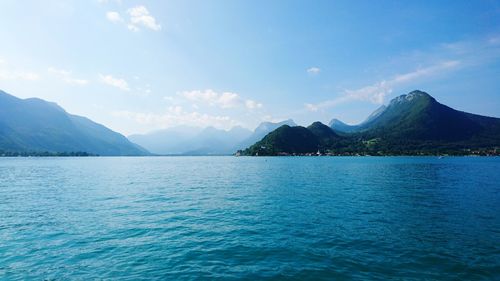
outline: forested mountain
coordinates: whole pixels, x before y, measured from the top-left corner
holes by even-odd
[[[308,139],[303,147],[297,147],[297,137],[286,130],[282,129],[274,131],[263,139],[243,152],[248,155],[253,155],[261,151],[260,155],[274,155],[278,152],[292,154],[298,151],[306,151],[306,153],[313,153],[320,150],[326,153],[337,154],[369,154],[373,155],[414,154],[432,154],[436,153],[459,154],[484,153],[497,154],[500,147],[500,119],[472,114],[455,110],[438,102],[427,93],[420,91],[414,91],[410,93],[394,98],[387,107],[381,107],[362,123],[355,126],[346,125],[337,120],[332,120],[331,129],[317,121],[307,128],[315,137],[316,142]],[[267,147],[265,151],[258,150],[263,146]],[[341,133],[341,135],[335,134],[335,130]],[[312,143],[317,143],[316,147],[311,146]],[[293,144],[294,150],[288,149]]]

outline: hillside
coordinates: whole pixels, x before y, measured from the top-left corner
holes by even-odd
[[[282,125],[282,126],[268,134],[260,141],[251,146],[243,152],[246,155],[261,155],[259,156],[268,155],[293,154],[303,154],[317,151],[320,144],[319,138],[308,129],[300,126],[291,127],[287,125]]]
[[[380,108],[359,125],[351,126],[334,119],[331,123],[333,130],[318,122],[312,124],[308,129],[315,137],[317,148],[309,145],[314,142],[308,139],[302,148],[297,142],[297,138],[293,135],[288,141],[288,136],[277,130],[272,132],[274,138],[264,138],[266,145],[273,148],[270,152],[277,151],[291,153],[288,148],[292,143],[295,151],[306,151],[306,153],[314,153],[319,149],[331,154],[348,155],[359,154],[382,155],[402,155],[435,154],[439,153],[450,154],[497,154],[500,150],[500,119],[463,112],[453,109],[436,101],[433,97],[423,91],[414,91],[408,94],[397,97],[390,101],[389,105]],[[244,154],[251,155],[255,152],[255,145],[246,150]],[[341,135],[335,133],[335,127]]]
[[[288,119],[280,122],[263,122],[259,124],[250,136],[243,140],[239,143],[236,146],[237,149],[244,149],[250,146],[256,142],[260,140],[269,133],[280,127],[284,125],[287,125],[292,127],[297,125],[292,119]]]
[[[146,150],[131,142],[124,136],[86,118],[70,114],[56,104],[36,98],[20,99],[0,90],[0,151],[7,152],[43,152],[60,153],[83,152],[100,155],[145,155],[149,154]]]

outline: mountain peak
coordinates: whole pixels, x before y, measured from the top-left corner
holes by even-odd
[[[316,136],[307,128],[299,126],[291,126],[284,124],[271,132],[259,141],[244,151],[245,155],[278,155],[283,153],[288,154],[292,154],[296,153],[301,154],[311,151],[317,151],[320,143],[317,136]]]
[[[332,127],[336,125],[342,125],[340,126],[346,125],[347,125],[347,124],[338,119],[334,118],[329,122],[329,126]]]
[[[321,126],[329,127],[323,124],[323,123],[319,121],[316,121],[314,122],[309,126],[314,127],[323,127]]]
[[[390,105],[406,103],[418,100],[424,100],[422,99],[430,100],[434,100],[434,98],[427,93],[419,90],[415,90],[407,94],[401,95],[391,100]]]
[[[321,140],[321,141],[326,140],[331,140],[331,138],[336,138],[337,134],[328,126],[318,121],[316,121],[306,128],[309,130]]]
[[[267,133],[281,126],[282,125],[296,126],[296,124],[292,119],[288,119],[283,121],[275,123],[271,122],[262,122],[255,130],[255,132],[261,131],[265,131],[267,135]]]

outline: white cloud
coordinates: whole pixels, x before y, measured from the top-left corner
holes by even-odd
[[[150,14],[146,7],[142,6],[137,6],[126,10],[130,17],[130,23],[128,24],[128,28],[133,31],[138,31],[140,26],[148,28],[155,31],[159,31],[161,29],[161,25],[157,23],[155,18]]]
[[[237,94],[229,92],[223,92],[218,98],[217,102],[221,108],[232,108],[237,107],[240,103],[240,98]]]
[[[0,80],[21,80],[32,81],[39,80],[40,76],[36,73],[32,72],[16,71],[0,70]]]
[[[87,85],[89,80],[74,78],[71,76],[71,72],[66,70],[53,68],[54,67],[48,67],[48,72],[55,75],[60,79],[69,84],[82,85]]]
[[[32,81],[39,80],[41,76],[37,73],[31,71],[27,71],[18,67],[10,65],[5,59],[1,58],[0,59],[0,80],[19,80]]]
[[[306,70],[307,72],[308,73],[314,75],[316,75],[320,73],[321,71],[321,69],[317,67],[311,67]]]
[[[308,111],[310,111],[315,112],[319,110],[319,105],[312,104],[310,103],[306,103],[305,106]]]
[[[132,31],[136,32],[140,30],[138,27],[132,24],[128,24],[127,27],[130,31]]]
[[[111,2],[115,2],[117,4],[122,4],[122,0],[99,0],[97,1],[101,4],[107,4]]]
[[[31,72],[16,72],[18,73],[14,73],[14,77],[18,79],[25,80],[31,80],[29,81],[39,80],[40,78],[40,77],[37,73]]]
[[[389,79],[379,81],[373,84],[353,90],[344,90],[343,94],[337,98],[314,104],[310,103],[305,105],[306,110],[315,111],[325,108],[333,107],[339,104],[355,100],[362,101],[367,101],[379,104],[384,102],[385,98],[393,92],[396,88],[413,83],[420,80],[430,78],[441,75],[453,70],[472,68],[498,61],[500,57],[500,34],[495,34],[485,37],[477,38],[470,40],[439,44],[426,52],[418,51],[418,50],[397,58],[395,61],[402,65],[412,64],[417,65],[424,63],[429,67],[419,68],[411,72],[396,75]]]
[[[154,129],[166,128],[174,126],[183,125],[203,127],[211,126],[222,129],[228,129],[241,124],[228,116],[212,115],[201,113],[195,111],[191,112],[185,111],[183,107],[179,106],[172,106],[167,108],[166,112],[161,114],[149,113],[134,112],[123,110],[125,111],[116,111],[112,112],[113,116],[126,119],[137,123],[143,126]]]
[[[123,20],[119,13],[114,11],[110,11],[106,13],[106,18],[110,21],[114,23],[118,23],[123,22]]]
[[[130,91],[129,85],[128,84],[126,80],[120,78],[116,78],[110,75],[105,75],[99,74],[100,80],[103,83],[120,89],[124,91]]]
[[[168,111],[172,113],[179,114],[181,114],[183,112],[183,108],[184,107],[176,105],[178,106],[172,106],[168,107]]]
[[[245,102],[245,106],[249,109],[251,110],[256,109],[262,108],[263,107],[262,103],[259,103],[252,100],[246,100]]]
[[[114,11],[110,11],[106,13],[106,17],[110,22],[115,23],[122,23],[126,25],[129,30],[135,32],[139,31],[141,27],[150,29],[156,31],[161,30],[161,25],[157,23],[157,20],[153,17],[145,6],[134,6],[136,7],[130,8],[125,12],[129,17],[127,21],[121,16],[119,12]]]
[[[191,101],[198,102],[205,102],[211,104],[209,105],[213,105],[217,102],[219,95],[219,94],[214,91],[210,89],[206,90],[203,90],[205,91],[199,90],[185,91],[179,94],[181,96]]]
[[[163,99],[164,100],[168,102],[172,102],[176,99],[172,96],[164,96]]]
[[[342,96],[338,97],[338,98],[314,104],[305,104],[306,109],[310,111],[317,111],[320,109],[333,107],[339,104],[354,100],[363,101],[368,101],[377,104],[381,104],[385,102],[385,97],[391,93],[394,88],[417,80],[423,78],[439,74],[439,73],[454,69],[460,65],[460,61],[452,60],[438,63],[434,65],[425,68],[421,68],[411,72],[396,75],[388,80],[383,80],[370,85],[353,90],[345,90]]]
[[[250,110],[262,108],[263,106],[262,104],[255,101],[249,99],[245,99],[241,98],[238,94],[231,92],[226,92],[218,93],[210,89],[205,90],[198,90],[186,91],[179,93],[180,96],[192,102],[199,103],[207,104],[211,106],[216,106],[225,109],[243,107],[245,107]]]
[[[149,84],[144,85],[146,86],[140,87],[135,87],[134,94],[145,97],[150,95],[152,92],[151,88]]]

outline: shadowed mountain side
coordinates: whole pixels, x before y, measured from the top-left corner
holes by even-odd
[[[470,139],[475,136],[497,134],[498,132],[494,130],[494,125],[499,123],[500,119],[476,115],[455,110],[438,102],[432,97],[426,93],[421,91],[414,91],[408,94],[400,96],[392,100],[386,110],[376,118],[364,129],[364,133],[368,136],[381,136],[382,134],[388,139],[392,138],[401,139],[440,141],[462,141]]]
[[[420,91],[414,91],[406,95],[402,95],[392,100],[387,107],[381,107],[362,123],[355,126],[344,125],[350,127],[343,131],[341,136],[332,131],[328,131],[323,124],[317,122],[308,127],[315,137],[318,144],[316,148],[310,146],[310,140],[302,147],[297,147],[297,138],[292,135],[289,144],[283,131],[275,131],[273,138],[266,139],[267,150],[261,151],[267,155],[277,155],[277,153],[294,153],[293,151],[306,151],[306,153],[314,153],[319,149],[331,154],[349,155],[356,154],[385,155],[406,155],[446,153],[447,154],[498,154],[500,150],[500,119],[461,112],[439,103],[427,93]],[[259,142],[242,153],[248,155],[255,155],[262,143]],[[333,125],[338,129],[342,127],[339,122],[334,120]],[[294,150],[287,149],[293,144]]]
[[[0,150],[7,152],[52,152],[56,153],[67,152],[83,152],[100,155],[149,155],[147,151],[141,147],[129,141],[126,137],[84,117],[69,114],[57,104],[45,101],[37,98],[21,99],[0,91]]]
[[[341,137],[334,132],[331,128],[320,122],[315,122],[306,128],[314,134],[318,140],[321,149],[328,148],[332,146],[333,145],[341,139]]]
[[[318,150],[320,143],[317,137],[309,129],[299,126],[291,127],[287,125],[282,125],[282,126],[273,131],[265,136],[264,138],[245,150],[245,155],[279,155],[283,153],[290,154],[302,154]]]

